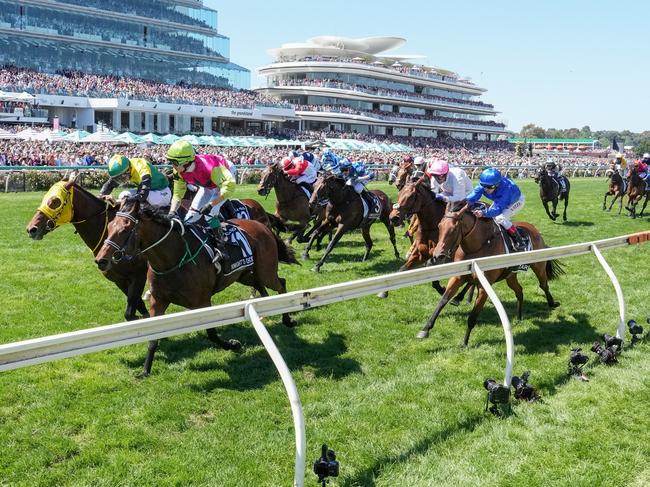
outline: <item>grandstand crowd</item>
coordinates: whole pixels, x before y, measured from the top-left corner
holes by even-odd
[[[229,89],[187,84],[168,84],[147,80],[137,79],[120,76],[109,76],[83,73],[78,71],[61,71],[51,74],[13,66],[3,66],[0,70],[0,90],[23,91],[40,94],[97,97],[121,97],[138,100],[250,109],[258,105],[289,107],[289,105],[255,91]]]

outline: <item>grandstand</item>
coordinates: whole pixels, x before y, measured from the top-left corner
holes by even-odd
[[[259,74],[267,77],[267,86],[260,90],[296,105],[297,128],[301,130],[330,130],[386,136],[436,137],[480,141],[490,141],[505,133],[505,125],[492,120],[497,113],[493,106],[478,99],[486,90],[448,70],[428,67],[415,62],[423,56],[384,54],[405,44],[405,39],[394,37],[377,37],[357,39],[327,36],[313,38],[304,43],[290,43],[269,51],[275,62],[258,69]]]
[[[4,100],[0,117],[1,122],[38,123],[57,121],[62,125],[93,131],[98,123],[120,130],[210,134],[234,127],[242,129],[268,129],[271,123],[295,116],[293,108],[246,90],[250,85],[250,71],[230,61],[230,40],[217,31],[217,13],[196,0],[155,0],[147,2],[106,0],[21,0],[14,2],[0,0],[0,66],[6,66],[0,73],[0,90],[11,93]],[[18,106],[13,98],[23,90],[35,97]]]

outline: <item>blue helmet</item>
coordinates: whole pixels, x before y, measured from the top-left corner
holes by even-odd
[[[339,166],[340,170],[342,171],[347,170],[353,167],[352,163],[348,158],[344,158],[340,161]]]
[[[287,156],[293,159],[294,158],[299,157],[301,156],[300,152],[295,150],[291,150]]]
[[[493,168],[487,168],[481,173],[480,178],[480,185],[485,187],[486,186],[498,186],[502,179],[502,175],[497,169]]]
[[[308,161],[309,163],[313,163],[314,159],[314,155],[312,153],[308,152],[303,152],[302,156],[304,160]]]

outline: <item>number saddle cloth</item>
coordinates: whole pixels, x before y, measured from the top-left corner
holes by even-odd
[[[249,267],[253,267],[254,261],[252,248],[244,231],[234,223],[224,222],[222,226],[225,243],[224,247],[229,257],[229,269],[222,268],[223,275],[227,276],[233,273]],[[202,225],[191,225],[190,231],[202,242],[203,247],[210,257],[212,261],[216,266],[217,261],[221,261],[220,251],[216,247],[215,238],[210,229]]]

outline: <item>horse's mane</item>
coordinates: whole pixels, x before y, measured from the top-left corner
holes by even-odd
[[[462,200],[448,203],[447,208],[447,212],[457,212],[464,208],[467,203],[467,202],[466,198]]]
[[[99,197],[95,195],[85,188],[79,184],[75,182],[74,181],[73,186],[75,189],[80,191],[93,200],[102,201]]]

